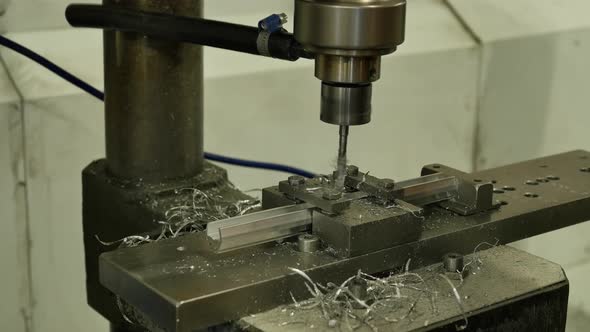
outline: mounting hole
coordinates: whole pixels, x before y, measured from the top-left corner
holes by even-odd
[[[546,179],[554,181],[560,180],[560,177],[552,175],[550,175],[546,177]]]
[[[502,189],[505,191],[515,191],[516,189],[515,187],[509,186],[504,186]]]
[[[588,168],[584,168],[580,169],[581,172],[590,173],[590,167],[586,167]]]
[[[527,180],[525,183],[528,185],[540,185],[538,184],[540,183],[535,180]]]
[[[523,195],[526,197],[531,198],[535,198],[539,197],[539,195],[534,193],[528,192]]]
[[[507,201],[502,200],[501,202],[500,200],[500,204],[503,206],[505,206],[509,204]]]
[[[496,194],[501,194],[505,193],[505,191],[501,189],[495,188],[494,188],[493,192]]]

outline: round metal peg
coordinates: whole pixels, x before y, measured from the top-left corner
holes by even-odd
[[[308,253],[312,253],[318,251],[320,248],[320,240],[317,236],[310,234],[303,234],[298,236],[298,250],[301,252]]]
[[[456,253],[449,253],[443,256],[443,265],[446,272],[456,273],[464,270],[464,256],[460,254]]]

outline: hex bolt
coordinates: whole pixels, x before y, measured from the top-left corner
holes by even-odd
[[[305,179],[303,176],[290,176],[288,179],[290,185],[293,186],[298,186],[304,184],[306,180]]]
[[[387,190],[393,190],[395,187],[395,181],[391,179],[385,179],[381,180],[381,185]]]
[[[349,176],[353,176],[355,177],[359,175],[359,169],[358,167],[353,165],[349,165],[347,168],[347,175]]]
[[[300,252],[307,253],[313,253],[319,250],[320,246],[320,240],[317,236],[310,234],[303,234],[298,236],[298,249]]]
[[[366,301],[368,297],[367,286],[368,286],[366,281],[358,277],[351,281],[348,287],[351,294],[357,299],[362,301]],[[352,302],[353,308],[358,309],[362,309],[363,307],[361,304],[354,300],[350,302]]]
[[[342,199],[342,192],[332,189],[326,189],[323,194],[323,199],[328,200],[333,200],[331,201],[339,200],[341,197]]]
[[[455,273],[459,271],[463,271],[464,269],[464,256],[460,254],[456,253],[449,253],[443,256],[443,265],[446,272]]]

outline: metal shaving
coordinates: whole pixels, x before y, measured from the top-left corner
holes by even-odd
[[[291,294],[294,310],[319,310],[328,327],[334,327],[338,325],[345,329],[352,331],[364,326],[373,331],[378,331],[380,325],[387,325],[386,330],[391,330],[391,323],[399,323],[407,319],[412,320],[421,314],[416,312],[417,304],[422,300],[427,299],[430,310],[433,314],[438,314],[437,299],[441,295],[447,293],[454,298],[463,318],[462,324],[456,326],[457,331],[465,330],[469,324],[460,291],[460,287],[463,283],[462,275],[464,271],[460,271],[452,278],[460,281],[457,286],[445,273],[428,273],[428,277],[410,271],[411,260],[408,260],[400,274],[392,274],[383,278],[378,278],[359,271],[339,285],[331,283],[324,285],[315,282],[304,272],[295,268],[288,269],[302,277],[311,298],[307,300],[298,300]],[[361,280],[367,284],[367,299],[359,299],[348,289],[353,280]],[[480,244],[475,248],[471,260],[466,266],[470,265],[474,269],[478,269],[484,263],[476,252],[483,246],[495,247],[499,241],[494,244],[486,242]],[[450,287],[445,289],[446,284]],[[430,323],[426,321],[425,326]]]
[[[96,237],[99,242],[106,246],[111,246],[117,244],[122,248],[135,247],[144,244],[159,241],[164,239],[175,238],[187,234],[200,232],[204,230],[207,223],[214,221],[233,217],[243,215],[261,207],[261,203],[259,199],[241,200],[228,200],[221,195],[221,189],[217,188],[206,191],[202,191],[195,188],[183,188],[174,192],[181,197],[188,197],[169,208],[164,214],[165,220],[157,221],[161,228],[159,235],[152,238],[148,235],[136,235],[130,236],[111,242],[106,242]],[[229,182],[227,186],[234,187]]]
[[[305,279],[305,284],[312,298],[305,301],[296,301],[293,296],[294,307],[300,310],[309,310],[315,308],[320,308],[323,316],[329,326],[335,326],[338,322],[350,330],[354,330],[366,324],[373,332],[379,329],[371,322],[378,318],[389,322],[398,322],[410,317],[419,299],[424,296],[436,298],[437,293],[431,290],[430,284],[418,274],[407,272],[390,276],[385,278],[377,278],[360,271],[339,285],[329,283],[325,286],[313,282],[309,276],[302,271],[294,268],[289,269]],[[356,279],[365,281],[367,285],[368,296],[367,300],[357,298],[348,287],[351,282]],[[404,307],[409,308],[405,314],[400,317],[391,316],[391,312]],[[408,289],[419,292],[418,296],[412,298],[402,292]],[[431,308],[435,311],[436,307]]]
[[[175,206],[166,211],[165,216],[167,220],[158,222],[162,225],[162,231],[156,241],[169,238],[174,238],[189,233],[193,233],[203,231],[207,223],[210,222],[233,217],[245,214],[261,206],[260,200],[250,200],[228,201],[216,191],[206,192],[193,188],[186,188],[178,191],[179,194],[187,191],[191,194],[189,199],[180,205]]]

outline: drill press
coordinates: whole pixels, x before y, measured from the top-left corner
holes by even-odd
[[[294,34],[297,41],[307,50],[315,55],[315,76],[322,81],[321,94],[321,121],[339,126],[339,145],[336,184],[339,189],[343,187],[346,164],[347,145],[349,130],[349,126],[364,125],[371,121],[372,103],[372,83],[380,79],[381,56],[393,53],[404,40],[405,30],[406,0],[295,0],[295,15]]]
[[[88,304],[112,322],[112,331],[192,331],[212,327],[265,311],[310,294],[289,267],[295,267],[321,284],[338,283],[361,270],[367,274],[381,274],[406,263],[409,257],[417,268],[438,262],[446,252],[469,253],[481,242],[504,244],[590,219],[590,178],[581,170],[590,153],[578,151],[470,174],[439,164],[426,165],[418,178],[398,182],[373,176],[345,162],[349,127],[368,123],[371,118],[372,82],[379,80],[381,56],[391,53],[404,41],[405,0],[295,0],[295,34],[283,30],[284,15],[271,15],[255,27],[201,19],[202,2],[191,0],[105,0],[105,6],[70,5],[66,17],[73,26],[105,29],[105,59],[107,158],[91,163],[83,172],[84,231]],[[263,190],[262,211],[241,210],[227,218],[199,219],[201,212],[211,210],[226,212],[250,198],[229,184],[225,170],[202,161],[202,60],[200,49],[185,44],[190,43],[292,61],[302,58],[315,59],[315,75],[322,81],[321,120],[340,127],[339,169],[333,174],[307,179],[295,176]],[[173,231],[159,224],[185,200],[195,212]],[[113,247],[113,243],[125,243],[127,238],[142,238],[140,247]],[[492,309],[499,303],[490,303],[469,313],[471,319]],[[196,194],[223,199],[225,205],[195,199]],[[490,320],[483,319],[480,326],[486,330]]]

